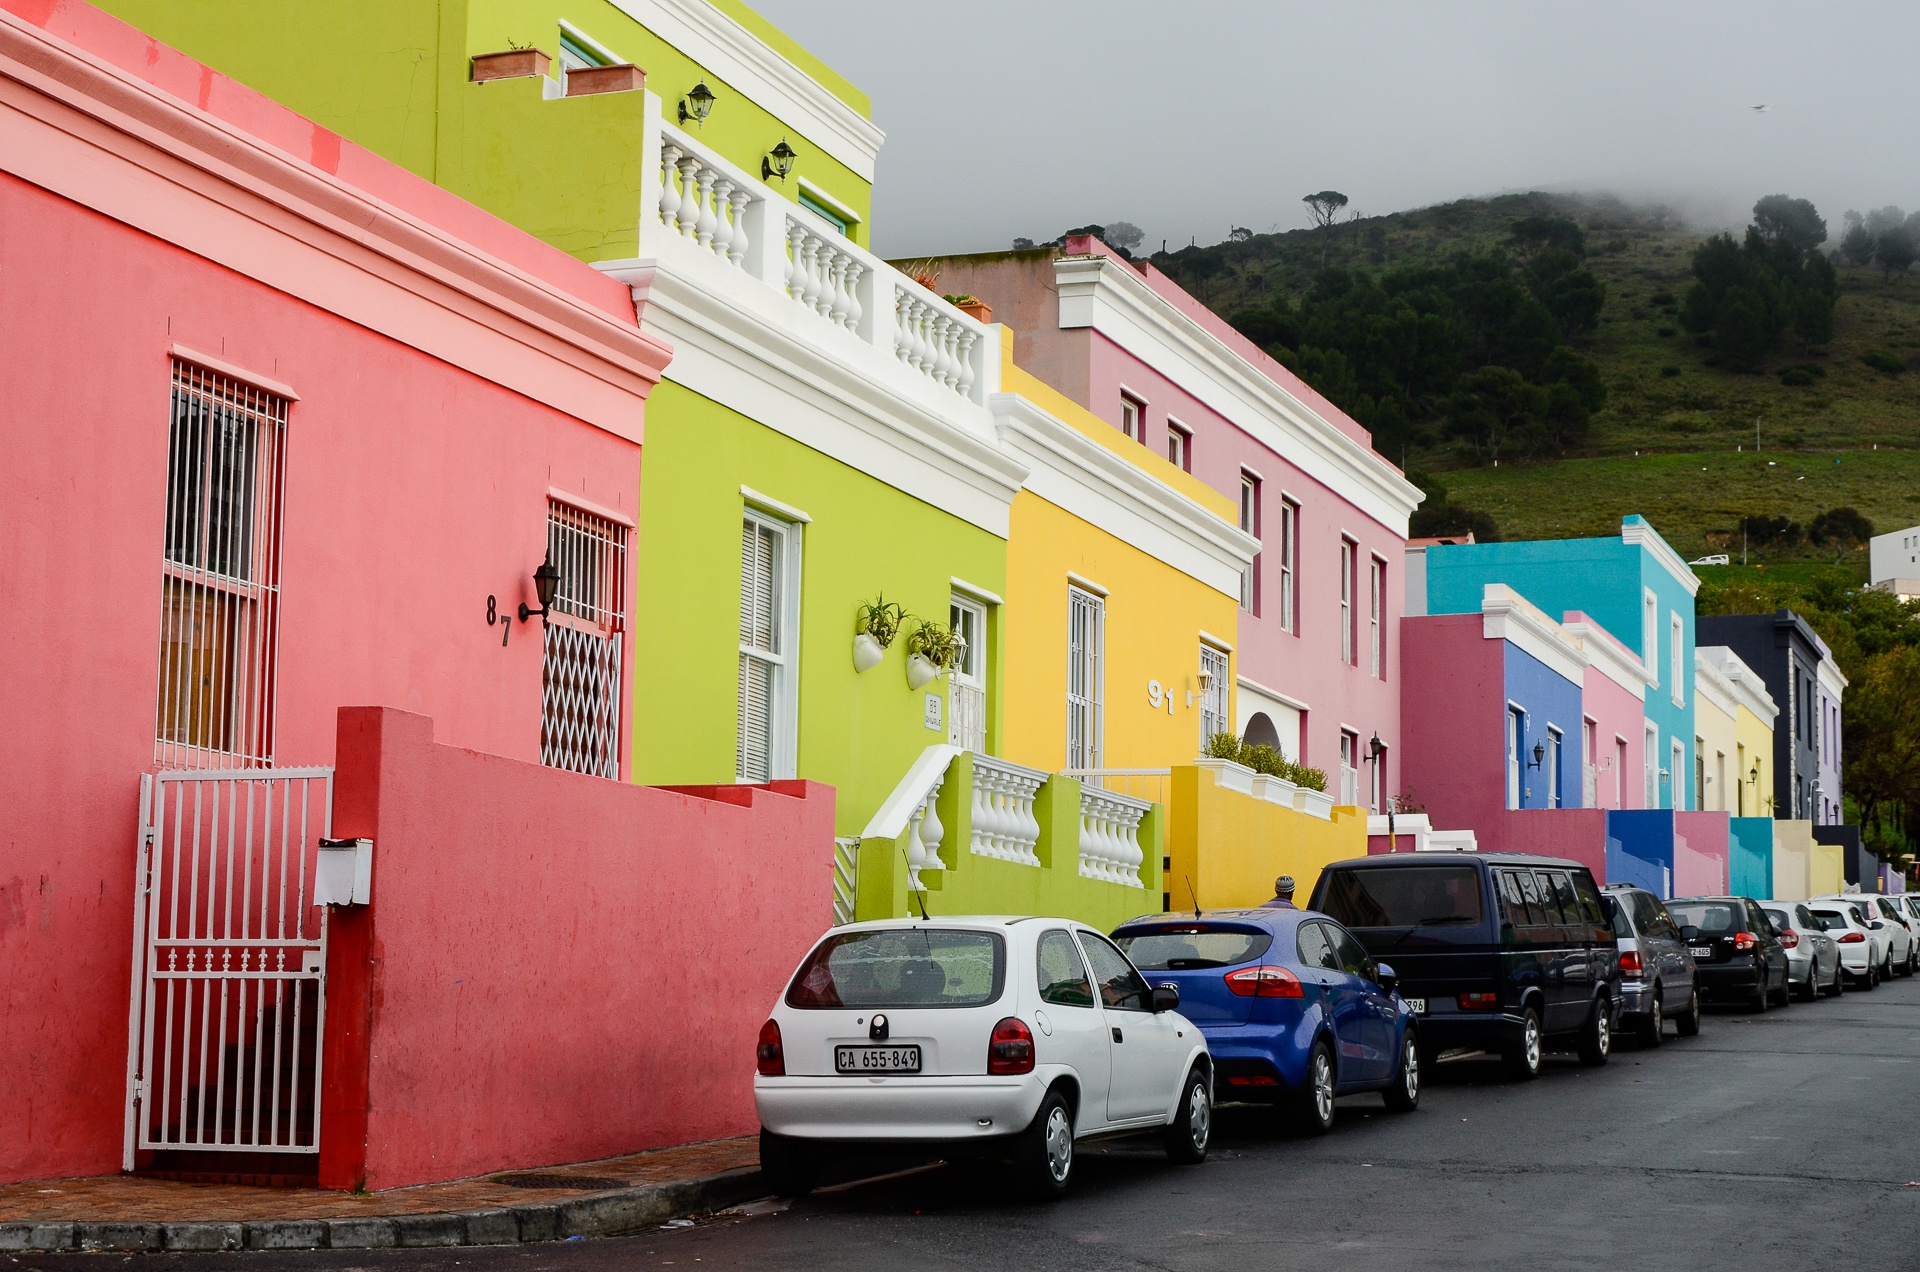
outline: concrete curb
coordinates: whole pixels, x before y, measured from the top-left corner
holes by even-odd
[[[330,1219],[299,1219],[235,1222],[0,1222],[0,1253],[44,1253],[80,1251],[192,1251],[411,1248],[510,1244],[622,1235],[679,1217],[711,1213],[766,1194],[766,1184],[758,1168],[742,1168],[706,1176],[638,1185],[629,1188],[519,1206],[443,1213]]]

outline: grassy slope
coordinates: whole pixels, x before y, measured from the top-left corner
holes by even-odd
[[[1535,194],[1453,204],[1346,223],[1331,235],[1327,263],[1374,269],[1439,258],[1458,250],[1497,247],[1520,216],[1554,212],[1572,215],[1588,230],[1589,265],[1608,288],[1599,329],[1583,350],[1601,367],[1609,402],[1595,418],[1588,455],[1559,462],[1466,469],[1449,449],[1407,456],[1409,464],[1442,474],[1453,500],[1490,511],[1510,538],[1598,533],[1628,511],[1646,514],[1688,557],[1723,548],[1719,535],[1747,513],[1786,515],[1803,523],[1820,510],[1851,503],[1884,531],[1920,522],[1920,275],[1884,282],[1876,272],[1843,268],[1834,341],[1822,350],[1803,350],[1788,336],[1770,370],[1803,365],[1820,369],[1812,387],[1785,387],[1773,374],[1743,375],[1713,367],[1658,294],[1683,299],[1699,234],[1660,209],[1638,209],[1607,199],[1571,200]],[[1319,268],[1323,241],[1314,231],[1295,231],[1158,256],[1154,260],[1222,313],[1307,288]],[[1859,358],[1870,348],[1890,351],[1915,368],[1897,377],[1871,370]],[[1755,417],[1761,419],[1761,457],[1752,455]],[[1817,560],[1820,550],[1804,548],[1782,556]]]

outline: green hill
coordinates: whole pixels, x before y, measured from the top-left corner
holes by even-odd
[[[1855,506],[1883,530],[1920,522],[1920,281],[1841,265],[1832,341],[1807,348],[1789,333],[1760,373],[1738,373],[1715,365],[1713,350],[1690,337],[1677,316],[1691,284],[1692,253],[1707,234],[1668,209],[1605,198],[1531,194],[1459,202],[1336,224],[1328,229],[1248,235],[1153,256],[1154,263],[1229,318],[1278,298],[1298,300],[1328,266],[1368,272],[1443,263],[1460,253],[1502,250],[1516,221],[1537,216],[1570,217],[1586,232],[1586,266],[1606,288],[1599,320],[1572,345],[1597,365],[1607,394],[1578,448],[1550,461],[1483,466],[1459,447],[1434,436],[1411,443],[1397,461],[1440,477],[1452,502],[1488,511],[1508,537],[1554,537],[1598,532],[1632,510],[1645,514],[1688,556],[1739,548],[1738,523],[1746,516],[1777,516],[1803,524],[1831,507]],[[1833,560],[1833,550],[1803,543],[1751,553],[1757,559]],[[1874,368],[1862,359],[1871,352],[1882,366],[1905,366],[1899,373]]]

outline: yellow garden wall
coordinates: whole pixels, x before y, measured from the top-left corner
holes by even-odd
[[[1736,706],[1736,754],[1742,757],[1745,770],[1739,777],[1744,784],[1743,804],[1735,803],[1736,811],[1743,807],[1746,816],[1770,816],[1772,811],[1766,797],[1773,788],[1771,761],[1773,746],[1773,726],[1743,704]],[[1748,780],[1755,764],[1760,770],[1757,780]]]
[[[1811,896],[1838,893],[1845,889],[1843,854],[1841,846],[1816,843],[1813,839],[1811,822],[1803,820],[1774,821],[1774,895],[1776,899],[1799,900]]]
[[[1217,785],[1212,771],[1190,764],[1172,768],[1168,844],[1170,863],[1165,882],[1171,909],[1255,906],[1273,898],[1275,878],[1284,873],[1294,876],[1301,905],[1311,894],[1322,868],[1330,862],[1367,855],[1366,818],[1358,809],[1336,808],[1328,821]]]

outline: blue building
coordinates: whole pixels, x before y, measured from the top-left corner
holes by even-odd
[[[1505,584],[1557,619],[1569,611],[1582,611],[1612,633],[1640,633],[1639,651],[1652,680],[1645,693],[1644,807],[1688,810],[1698,805],[1693,788],[1694,710],[1692,692],[1695,640],[1694,597],[1700,582],[1683,560],[1642,516],[1628,515],[1618,536],[1565,540],[1433,545],[1409,559],[1407,615],[1479,613],[1487,584]]]

